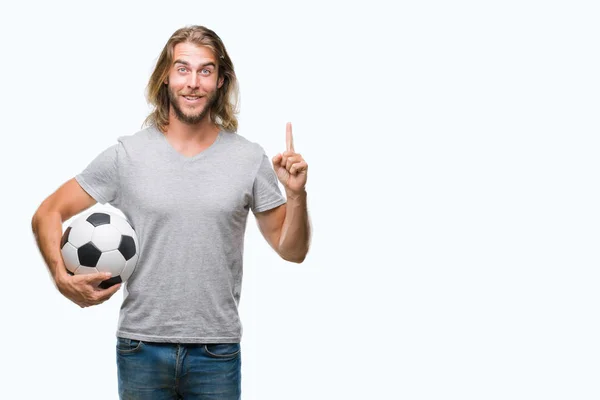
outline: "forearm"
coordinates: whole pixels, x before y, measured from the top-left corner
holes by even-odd
[[[62,219],[59,212],[47,212],[43,213],[37,212],[32,219],[32,229],[39,249],[48,268],[51,275],[55,282],[66,274],[61,252],[60,245],[62,234]]]
[[[286,214],[282,227],[279,242],[279,254],[286,260],[299,263],[304,260],[309,249],[311,232],[307,206],[307,195],[304,191],[302,194],[287,194]]]

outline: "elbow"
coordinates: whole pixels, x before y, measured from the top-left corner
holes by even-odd
[[[38,219],[38,214],[37,212],[32,216],[31,223],[31,228],[33,233],[35,233],[37,229]]]
[[[306,250],[299,253],[293,254],[288,254],[280,253],[281,258],[289,262],[300,264],[304,261],[307,255],[308,251],[308,249],[306,249]]]
[[[36,210],[33,215],[31,219],[31,228],[34,233],[37,231],[39,225],[41,220],[45,218],[43,217],[47,214],[48,210],[47,200],[43,201]]]
[[[31,228],[34,234],[36,233],[38,229],[41,222],[41,221],[45,220],[48,216],[52,216],[55,212],[52,210],[48,210],[48,207],[43,207],[45,208],[39,207],[34,214],[31,219]],[[59,216],[60,219],[60,214],[56,212]],[[61,221],[62,223],[62,218]]]
[[[305,258],[305,256],[299,257],[286,257],[282,256],[283,259],[289,262],[291,262],[299,264],[303,262]]]
[[[44,217],[46,213],[46,208],[42,206],[40,206],[35,212],[32,217],[31,220],[31,226],[33,231],[35,232],[40,222]]]

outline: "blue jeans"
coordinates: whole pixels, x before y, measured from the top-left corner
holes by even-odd
[[[194,399],[201,400],[241,400],[241,348],[239,343],[206,344],[160,343],[135,340],[117,337],[116,354],[118,378],[118,388],[120,399],[127,400],[139,399],[148,400]]]

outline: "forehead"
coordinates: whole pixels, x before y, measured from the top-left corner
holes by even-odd
[[[213,52],[210,48],[203,46],[198,46],[192,43],[186,42],[182,43],[178,43],[174,48],[173,59],[174,61],[179,59],[187,61],[193,64],[196,63],[205,63],[211,61],[216,64],[215,58]]]

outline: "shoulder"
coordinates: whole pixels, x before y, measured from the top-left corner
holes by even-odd
[[[133,149],[139,147],[145,147],[151,142],[155,141],[160,138],[159,135],[159,131],[153,126],[149,126],[134,133],[126,135],[119,136],[117,140],[119,145],[125,148]]]
[[[261,145],[246,138],[238,133],[234,133],[226,131],[221,131],[221,139],[226,146],[228,152],[232,152],[234,156],[254,161],[255,162],[259,162],[266,155],[265,151]]]
[[[118,136],[115,150],[117,154],[117,158],[122,162],[126,160],[133,162],[139,161],[148,158],[156,159],[159,155],[160,151],[160,142],[162,139],[160,131],[155,126],[149,126],[130,134]]]

